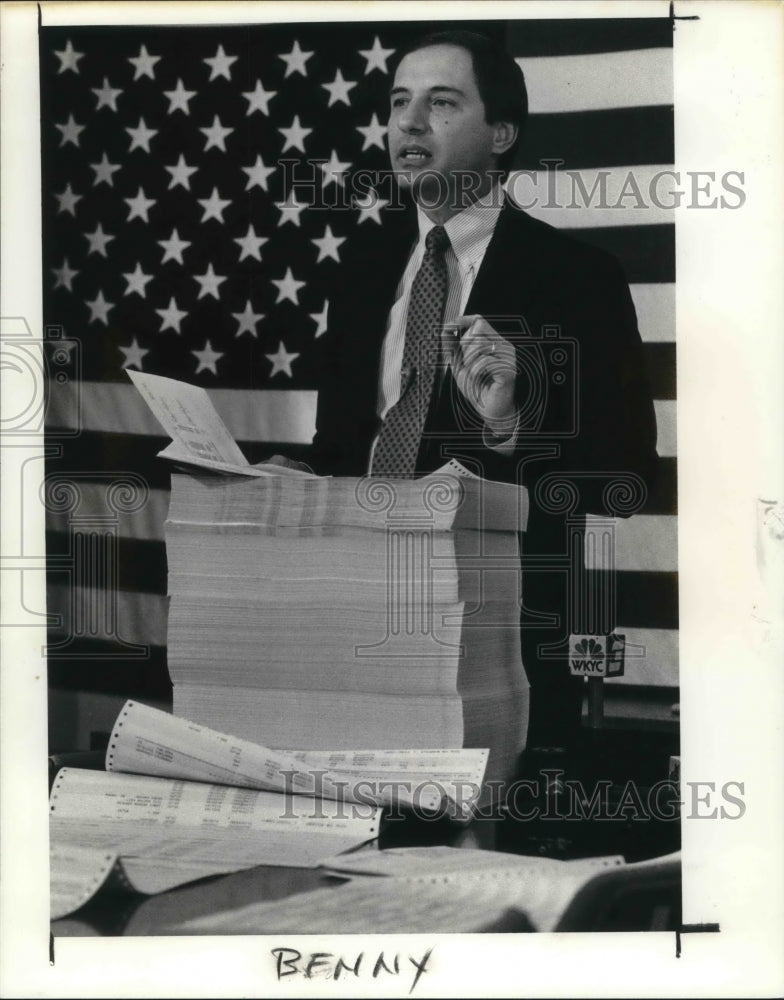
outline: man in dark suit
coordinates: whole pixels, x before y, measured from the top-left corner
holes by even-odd
[[[585,512],[627,516],[641,505],[655,466],[655,422],[632,301],[621,268],[612,257],[527,216],[505,196],[500,182],[509,168],[528,112],[524,75],[512,58],[487,39],[460,31],[425,37],[401,56],[392,86],[388,138],[391,168],[404,196],[382,211],[383,232],[359,233],[344,258],[343,280],[330,299],[328,331],[323,341],[323,373],[310,465],[318,472],[345,475],[413,476],[431,472],[453,457],[486,478],[522,483],[529,489],[531,508],[523,546],[522,654],[532,689],[528,745],[568,745],[579,727],[582,680],[570,678],[563,644],[570,632],[592,631],[576,618],[575,565],[567,566]]]

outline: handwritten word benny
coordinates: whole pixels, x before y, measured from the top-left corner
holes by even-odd
[[[352,962],[342,957],[325,952],[313,952],[305,956],[295,948],[277,947],[270,950],[276,961],[276,970],[278,981],[287,976],[300,975],[307,979],[319,977],[338,979],[343,975],[353,974],[357,979],[369,974],[375,980],[382,973],[394,976],[409,973],[413,975],[409,993],[413,992],[422,974],[428,971],[427,965],[433,950],[429,948],[419,960],[412,956],[395,953],[393,958],[388,959],[383,950],[377,955],[370,955],[360,952]]]

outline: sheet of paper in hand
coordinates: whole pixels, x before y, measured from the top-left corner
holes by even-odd
[[[249,476],[286,475],[312,476],[312,473],[276,466],[269,468],[250,465],[217,411],[206,390],[185,382],[147,373],[128,370],[129,376],[152,412],[172,439],[172,443],[160,453],[160,457],[182,464],[223,472]]]

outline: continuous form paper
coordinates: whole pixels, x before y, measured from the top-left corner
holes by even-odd
[[[468,816],[478,797],[488,757],[487,749],[425,749],[330,751],[300,751],[272,750],[129,700],[121,711],[113,729],[106,756],[106,770],[209,782],[352,801],[367,805],[371,802],[379,804],[395,798],[425,810],[438,810],[445,803],[442,790],[459,815]]]
[[[57,920],[75,911],[88,902],[110,877],[116,876],[118,881],[143,894],[159,893],[191,881],[218,874],[227,874],[244,867],[235,860],[222,864],[214,860],[207,862],[191,862],[175,859],[127,857],[120,859],[116,852],[102,847],[90,847],[67,841],[56,841],[52,838],[50,846],[50,919]]]
[[[49,863],[51,876],[50,899],[50,911],[51,919],[57,919],[76,910],[90,899],[106,880],[118,860],[116,853],[101,847],[91,847],[69,842],[55,842],[53,838],[50,843]]]
[[[259,934],[268,933],[393,933],[472,932],[489,929],[510,913],[524,914],[537,931],[552,931],[579,889],[597,875],[622,863],[620,857],[594,858],[568,862],[481,851],[426,848],[384,852],[379,868],[401,873],[383,877],[359,877],[349,885],[332,889],[319,889],[273,903],[252,904],[234,911],[197,918],[172,925],[171,933]],[[461,864],[444,864],[448,850],[460,855]]]
[[[107,859],[134,859],[123,873],[133,889],[158,891],[192,879],[260,865],[315,867],[321,857],[353,847],[374,838],[378,832],[378,812],[350,816],[340,802],[319,802],[298,798],[299,808],[285,808],[285,800],[279,793],[154,777],[62,768],[55,779],[50,799],[50,842],[54,846],[50,875],[56,915],[61,916],[86,902],[98,889],[112,866]],[[99,854],[105,856],[106,872],[99,864]],[[73,855],[74,846],[89,853]]]
[[[488,756],[488,749],[433,748],[429,749],[405,749],[306,751],[288,751],[306,772],[326,770],[329,774],[349,783],[349,791],[354,793],[359,801],[368,798],[368,786],[384,792],[375,799],[381,804],[394,797],[424,810],[438,811],[443,807],[452,807],[450,812],[468,818],[479,794]]]
[[[487,750],[441,750],[275,751],[228,735],[128,700],[115,723],[105,759],[108,773],[64,768],[57,773],[50,800],[52,917],[74,912],[100,888],[116,861],[119,874],[138,892],[158,892],[195,879],[263,864],[314,868],[320,860],[377,837],[379,818],[374,803],[395,797],[430,811],[441,807],[445,789],[460,808],[458,815],[468,814],[479,793],[487,759]]]
[[[569,865],[580,865],[579,870],[602,870],[624,864],[621,854],[567,861],[486,850],[435,846],[430,847],[391,848],[382,852],[359,850],[351,854],[322,861],[322,867],[327,871],[346,877],[379,876],[394,877],[425,877],[458,876],[467,871],[473,877],[484,871],[506,870],[515,875],[527,870],[544,871],[551,870],[555,875],[568,869]]]
[[[337,802],[326,801],[317,805],[303,797],[290,807],[278,793],[135,775],[112,775],[102,772],[63,768],[56,777],[51,799],[50,814],[52,841],[114,850],[119,856],[157,857],[185,861],[214,861],[243,865],[267,864],[313,868],[332,846],[338,852],[373,838],[379,829],[377,811],[353,816]]]
[[[139,894],[158,894],[181,885],[214,875],[229,874],[242,869],[247,866],[238,865],[236,861],[223,864],[213,860],[207,862],[157,858],[125,857],[117,861],[117,870],[125,882]]]
[[[401,848],[373,854],[362,851],[323,863],[328,871],[356,877],[350,885],[334,889],[318,889],[275,904],[252,904],[240,910],[197,918],[172,925],[172,933],[393,933],[471,932],[496,927],[507,914],[524,914],[537,931],[553,931],[577,892],[597,875],[620,866],[636,869],[680,858],[680,853],[624,866],[622,856],[595,857],[569,861],[445,847]]]

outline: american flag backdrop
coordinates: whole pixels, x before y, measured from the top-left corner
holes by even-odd
[[[656,403],[661,471],[659,486],[642,513],[617,524],[618,629],[646,653],[628,663],[624,684],[671,687],[678,684],[674,284],[675,238],[671,213],[645,197],[651,177],[673,165],[672,21],[647,19],[309,24],[191,27],[44,27],[40,34],[44,311],[51,376],[47,411],[49,502],[47,541],[49,559],[50,687],[167,698],[164,521],[168,503],[169,467],[154,456],[167,442],[126,374],[132,368],[204,385],[251,462],[277,450],[295,457],[312,436],[318,376],[315,354],[345,242],[357,228],[378,226],[378,207],[369,200],[350,209],[313,207],[309,177],[335,203],[353,171],[385,169],[384,137],[392,57],[409,38],[429,30],[460,26],[503,39],[525,70],[532,115],[508,190],[524,204],[540,193],[531,213],[613,252],[625,267],[635,301]],[[142,490],[139,501],[112,506],[110,555],[86,577],[75,569],[74,525],[101,524],[111,483],[124,479]],[[603,170],[607,201],[586,206],[573,198],[575,175],[590,193]],[[84,612],[97,581],[111,593],[112,613]],[[55,484],[68,479],[78,484],[79,506],[58,503]]]

